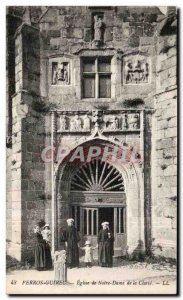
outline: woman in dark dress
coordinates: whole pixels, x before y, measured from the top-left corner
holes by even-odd
[[[113,246],[114,238],[112,232],[109,228],[109,224],[108,222],[104,222],[101,224],[103,228],[99,231],[98,238],[98,243],[99,265],[102,267],[112,267],[113,261],[112,262],[113,250]]]
[[[80,240],[79,234],[78,234],[77,230],[74,225],[74,220],[72,219],[68,219],[67,222],[67,229],[66,229],[62,231],[62,235],[61,239],[63,243],[64,241],[66,246],[67,260],[67,264],[68,268],[80,267],[79,266],[79,249],[78,244]]]
[[[45,240],[44,240],[39,226],[36,226],[34,230],[37,239],[35,249],[35,267],[38,271],[42,271],[48,269],[50,269],[52,266],[51,254],[49,244],[48,246]]]

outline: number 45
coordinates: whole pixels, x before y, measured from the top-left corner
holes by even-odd
[[[17,281],[18,280],[12,280],[11,283],[12,285],[16,285]]]

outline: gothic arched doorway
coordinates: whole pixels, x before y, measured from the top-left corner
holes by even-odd
[[[136,250],[139,240],[144,244],[144,221],[143,170],[140,164],[128,162],[124,162],[119,159],[113,160],[109,158],[104,160],[101,155],[89,162],[85,159],[83,162],[79,160],[71,161],[67,155],[58,166],[56,175],[55,206],[54,222],[55,226],[54,235],[55,247],[59,250],[61,246],[60,235],[60,231],[66,224],[66,219],[73,216],[78,230],[81,234],[83,243],[88,237],[92,242],[95,247],[97,240],[97,234],[103,221],[110,221],[110,230],[113,230],[115,238],[114,253],[117,256],[125,255],[128,251],[129,254]],[[108,142],[102,140],[94,137],[90,144],[104,147]],[[76,144],[78,148],[82,145],[86,150],[89,143]]]
[[[80,233],[83,242],[87,239],[89,239],[94,247],[97,243],[97,239],[98,231],[100,230],[102,222],[107,221],[110,223],[110,229],[113,231],[115,240],[114,245],[114,254],[120,256],[125,254],[126,248],[126,197],[124,183],[121,173],[113,166],[107,162],[100,159],[95,159],[88,163],[83,164],[75,169],[72,173],[70,181],[69,200],[69,215],[73,217],[75,221],[75,225]],[[97,249],[95,253],[97,256]]]

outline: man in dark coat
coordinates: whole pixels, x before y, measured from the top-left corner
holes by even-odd
[[[113,250],[113,246],[114,238],[112,232],[109,228],[109,224],[108,222],[104,222],[101,224],[103,228],[99,231],[98,238],[98,253],[99,265],[102,267],[112,267],[113,261],[112,263]]]
[[[74,225],[74,219],[68,219],[67,222],[67,229],[63,231],[62,236],[62,241],[65,242],[66,248],[66,259],[68,268],[79,267],[79,249],[78,244],[80,240],[79,234],[78,234],[77,230]]]

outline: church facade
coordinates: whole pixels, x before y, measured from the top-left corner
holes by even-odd
[[[33,254],[33,228],[41,219],[49,223],[52,231],[52,251],[61,249],[60,231],[65,225],[67,218],[73,217],[83,242],[89,238],[95,247],[100,224],[104,221],[108,221],[114,234],[114,256],[132,256],[138,254],[155,255],[176,258],[177,160],[177,13],[175,7],[131,7],[76,7],[54,7],[7,7],[7,205],[7,253],[21,261],[27,260]]]

